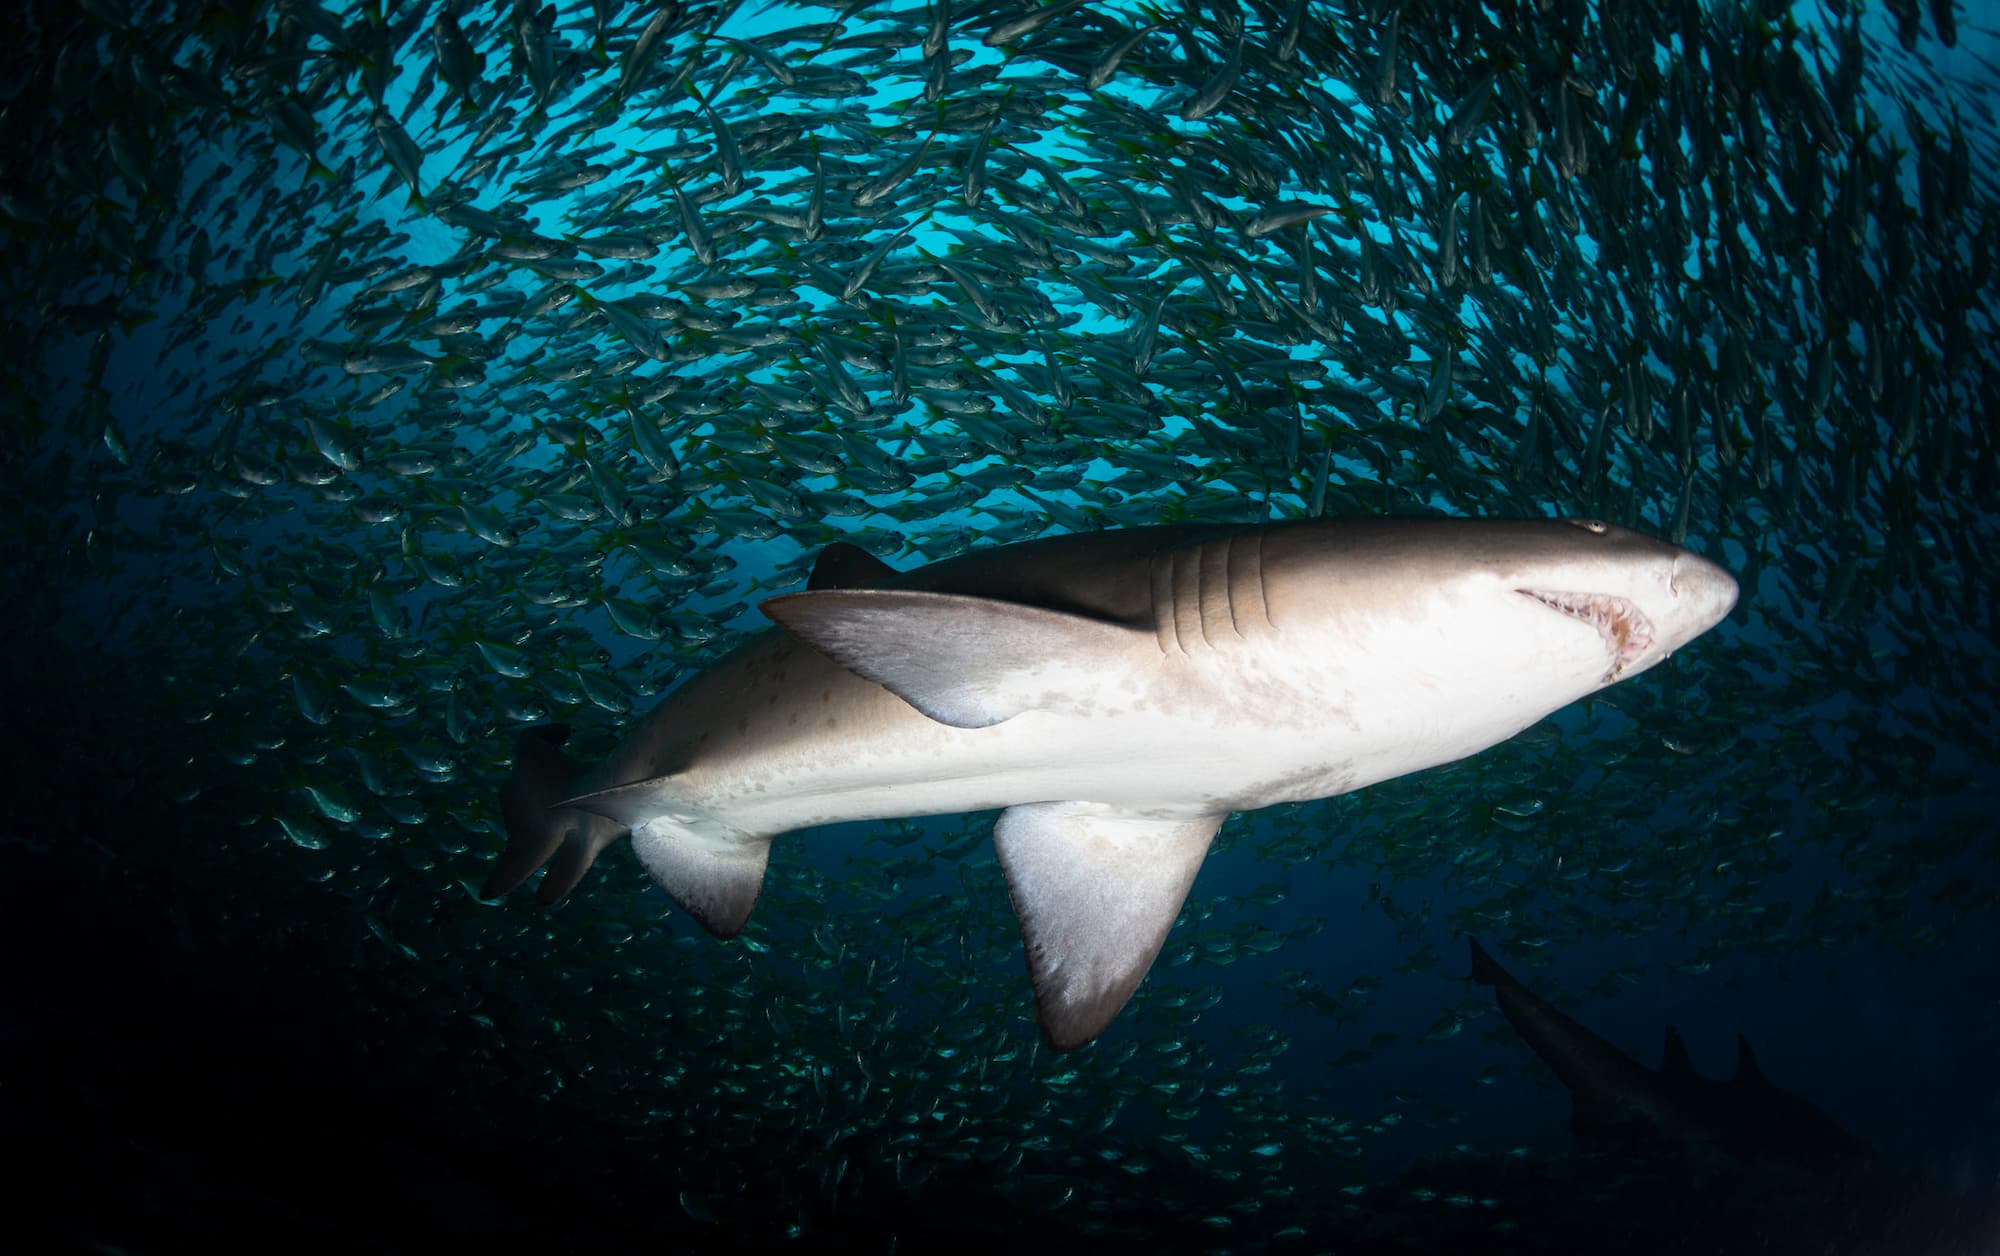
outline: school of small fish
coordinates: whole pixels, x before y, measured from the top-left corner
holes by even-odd
[[[740,3],[37,0],[3,49],[0,493],[16,618],[78,654],[116,654],[157,679],[183,804],[234,816],[193,859],[234,881],[234,908],[196,931],[340,935],[373,985],[420,995],[472,1042],[439,1084],[582,1096],[606,1118],[723,1150],[661,1169],[689,1219],[800,1234],[808,1214],[979,1164],[1037,1214],[1067,1207],[1107,1234],[1125,1214],[1064,1166],[1201,1172],[1237,1201],[1204,1219],[1216,1242],[1304,1225],[1391,1139],[1454,1145],[1452,1106],[1407,1080],[1463,1030],[1506,1031],[1457,966],[1465,933],[1505,942],[1513,965],[1608,938],[1649,938],[1657,969],[1685,975],[1867,937],[1918,950],[1942,946],[1953,920],[2000,908],[1992,807],[2000,554],[2000,166],[1995,23],[1950,0],[1429,4],[1374,0]],[[1173,522],[1411,513],[1599,517],[1699,547],[1741,577],[1742,606],[1700,649],[1465,764],[1227,826],[1153,974],[1113,1034],[1073,1058],[1040,1052],[987,816],[885,823],[792,849],[741,940],[715,944],[665,906],[627,855],[561,914],[476,895],[502,844],[495,800],[510,729],[555,720],[600,749],[663,692],[764,623],[755,602],[799,586],[825,543],[850,537],[899,568],[1052,532]],[[1436,1019],[1374,1015],[1384,987],[1430,981]],[[305,880],[315,915],[259,910],[257,876]],[[1353,937],[1393,933],[1394,970],[1353,958]],[[741,1190],[748,1146],[788,1172]]]

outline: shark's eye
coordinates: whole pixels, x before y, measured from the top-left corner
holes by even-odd
[[[1604,521],[1596,519],[1571,519],[1570,523],[1594,534],[1602,535],[1608,533],[1608,526]]]

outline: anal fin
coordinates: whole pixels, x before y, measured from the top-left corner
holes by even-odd
[[[743,929],[761,891],[772,836],[743,833],[683,798],[674,775],[668,774],[561,799],[556,805],[573,813],[587,813],[597,824],[630,830],[634,849],[652,879],[674,902],[716,937],[731,938]]]
[[[636,828],[676,804],[677,796],[671,791],[670,777],[662,776],[586,793],[562,798],[553,805],[587,812],[608,818],[630,828]]]
[[[1087,1044],[1111,1022],[1137,988],[1157,956],[1224,816],[1220,814],[1168,817],[1143,816],[1093,804],[1060,802],[1015,806],[1001,813],[995,832],[996,848],[1021,927],[1041,1025],[1048,1043],[1057,1050],[1072,1050]]]
[[[744,927],[760,894],[772,837],[740,833],[713,823],[692,823],[669,817],[655,817],[633,827],[633,847],[653,881],[679,906],[717,938],[735,937]]]

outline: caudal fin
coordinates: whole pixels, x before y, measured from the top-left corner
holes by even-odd
[[[611,821],[568,808],[554,809],[553,804],[573,795],[583,769],[559,748],[569,735],[567,726],[552,725],[525,729],[517,739],[513,770],[501,791],[501,808],[509,842],[482,889],[483,898],[498,898],[514,890],[546,863],[551,864],[536,897],[544,904],[556,903],[573,889],[601,850],[626,830]]]

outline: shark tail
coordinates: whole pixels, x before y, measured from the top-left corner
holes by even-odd
[[[545,906],[559,901],[575,887],[600,851],[625,830],[604,819],[569,809],[553,808],[553,804],[572,795],[583,768],[559,748],[569,735],[567,726],[553,725],[525,729],[517,739],[513,770],[501,791],[502,812],[508,840],[504,851],[485,883],[481,896],[492,900],[513,891],[545,864],[550,865],[536,896]]]

